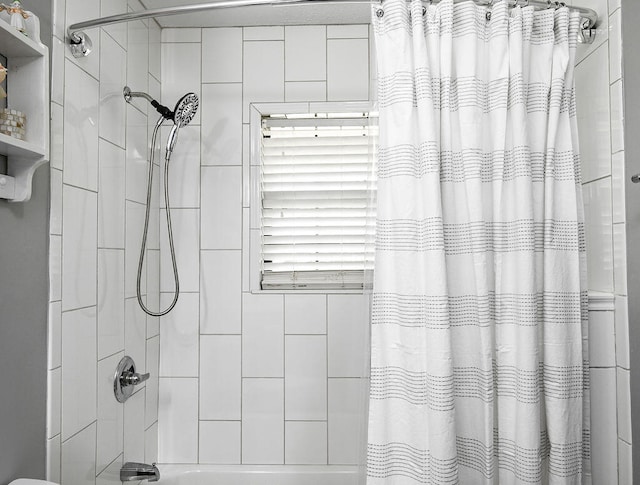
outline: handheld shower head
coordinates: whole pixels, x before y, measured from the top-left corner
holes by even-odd
[[[188,93],[177,101],[173,114],[172,119],[174,123],[167,141],[165,156],[165,160],[169,160],[176,142],[179,128],[181,128],[189,124],[193,119],[197,111],[199,104],[199,100],[197,95],[193,93]]]
[[[199,101],[198,96],[194,93],[188,93],[177,101],[173,114],[173,122],[180,128],[190,123],[194,117],[199,106]]]

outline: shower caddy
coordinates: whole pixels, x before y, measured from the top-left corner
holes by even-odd
[[[50,109],[49,88],[49,57],[48,48],[41,43],[39,19],[32,12],[28,12],[29,18],[25,20],[26,36],[4,20],[0,20],[0,54],[7,58],[7,107],[21,111],[26,114],[26,133],[24,141],[19,139],[0,133],[0,155],[7,156],[7,174],[0,173],[0,198],[16,202],[28,201],[31,196],[32,178],[35,171],[39,166],[49,161],[50,139],[49,116]]]

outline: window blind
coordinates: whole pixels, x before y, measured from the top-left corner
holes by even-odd
[[[262,161],[261,165],[262,223],[262,289],[363,289],[365,270],[373,268],[373,242],[375,218],[372,202],[375,198],[374,153],[377,142],[377,126],[371,122],[369,113],[334,114],[328,113],[299,115],[271,115],[262,119]]]

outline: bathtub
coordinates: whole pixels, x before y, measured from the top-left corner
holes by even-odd
[[[157,464],[162,478],[157,483],[161,485],[358,485],[358,466],[276,465],[191,465]]]

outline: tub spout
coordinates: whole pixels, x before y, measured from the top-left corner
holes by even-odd
[[[120,481],[148,480],[150,482],[157,482],[160,478],[160,473],[155,464],[150,465],[142,463],[132,462],[127,462],[122,467],[120,473]]]

